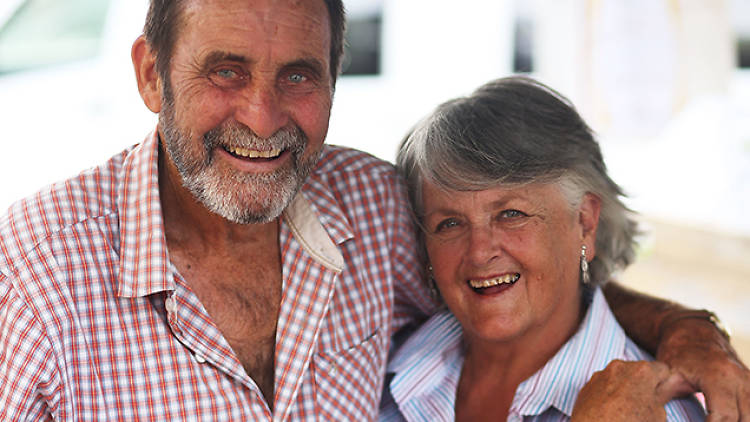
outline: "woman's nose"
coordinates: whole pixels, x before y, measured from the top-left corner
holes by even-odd
[[[479,227],[472,227],[468,238],[467,253],[467,257],[474,266],[481,266],[487,264],[502,253],[500,245],[500,239],[498,234],[493,231],[490,227],[484,226]]]

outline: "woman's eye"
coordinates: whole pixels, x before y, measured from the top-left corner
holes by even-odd
[[[460,224],[458,220],[454,219],[446,219],[437,224],[434,230],[435,233],[439,233],[447,231],[455,228],[459,226]]]
[[[526,214],[520,211],[513,209],[509,209],[511,210],[505,210],[500,213],[500,217],[505,218],[515,218],[522,217],[526,216]]]

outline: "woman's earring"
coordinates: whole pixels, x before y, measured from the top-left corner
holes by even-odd
[[[433,273],[433,268],[430,264],[428,267],[428,278],[429,292],[432,299],[436,301],[440,301],[440,294],[437,288],[436,282]]]
[[[580,263],[582,280],[584,284],[588,284],[590,281],[589,268],[589,264],[586,257],[586,253],[587,247],[584,245],[582,245],[581,250],[581,261]]]

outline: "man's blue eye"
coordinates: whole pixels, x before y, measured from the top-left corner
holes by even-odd
[[[238,75],[235,71],[228,69],[222,69],[217,71],[218,76],[229,79],[230,78],[234,78]]]
[[[296,74],[290,74],[288,78],[290,82],[296,83],[300,83],[305,81],[306,79],[306,77],[298,73],[294,73]]]

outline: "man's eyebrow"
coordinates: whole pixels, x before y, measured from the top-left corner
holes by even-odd
[[[313,72],[318,76],[323,75],[326,71],[325,66],[322,61],[316,58],[311,57],[309,58],[303,58],[295,60],[285,64],[284,67],[289,69],[300,68],[307,69]]]
[[[205,67],[225,61],[237,62],[245,64],[250,62],[251,60],[244,56],[236,54],[223,51],[213,51],[207,55],[203,61],[204,68]]]
[[[218,63],[225,62],[234,62],[242,64],[249,64],[254,61],[245,56],[223,51],[211,51],[202,62],[202,67],[207,68]],[[326,66],[320,59],[313,57],[304,57],[287,63],[282,67],[289,69],[297,68],[310,70],[318,76],[324,75],[326,71]]]

